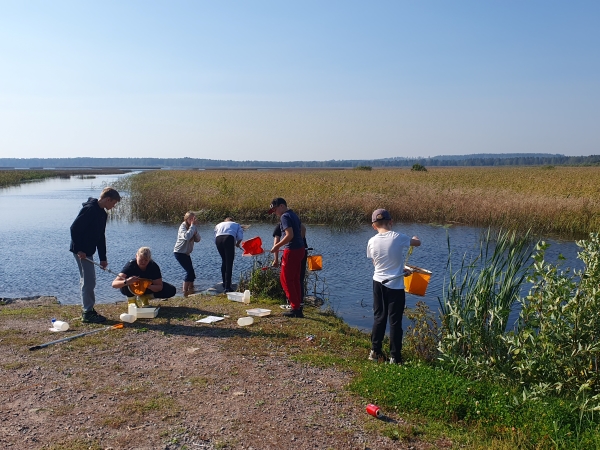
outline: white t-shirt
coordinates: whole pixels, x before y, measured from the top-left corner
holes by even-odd
[[[374,271],[373,280],[380,282],[401,275],[404,271],[404,264],[407,250],[410,246],[410,237],[404,234],[391,231],[383,233],[379,233],[371,238],[368,242],[367,249],[367,257],[373,260],[375,270]],[[404,277],[400,277],[389,282],[385,286],[391,289],[404,289]]]

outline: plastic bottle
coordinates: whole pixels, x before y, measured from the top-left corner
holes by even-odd
[[[137,307],[136,303],[129,303],[128,306],[128,314],[133,316],[137,318]]]
[[[244,292],[243,299],[243,303],[248,304],[250,303],[250,296],[251,294],[249,290],[245,290]]]
[[[138,318],[134,315],[125,313],[122,313],[120,316],[120,320],[123,322],[131,323],[135,322],[136,318]]]
[[[239,326],[244,327],[242,326],[247,326],[253,324],[254,321],[253,318],[248,316],[249,317],[243,317],[239,318],[237,322]]]
[[[52,321],[53,323],[53,328],[58,331],[67,331],[69,328],[69,324],[66,322],[53,319]]]

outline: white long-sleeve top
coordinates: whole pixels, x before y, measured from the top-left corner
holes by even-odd
[[[233,236],[236,242],[242,241],[243,237],[243,230],[241,226],[237,223],[232,221],[225,221],[216,225],[214,230],[215,238],[222,235],[229,235]]]

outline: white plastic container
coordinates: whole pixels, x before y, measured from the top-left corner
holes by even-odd
[[[122,322],[131,323],[135,322],[136,318],[138,318],[134,315],[125,313],[123,313],[120,315],[120,319]]]
[[[240,327],[248,326],[253,324],[254,323],[254,319],[251,317],[240,317],[237,322]]]
[[[267,316],[271,314],[271,310],[267,309],[257,308],[252,309],[246,310],[246,313],[250,316],[256,316],[260,317]]]
[[[245,290],[243,294],[243,303],[248,304],[250,303],[250,298],[251,294],[249,290]]]
[[[236,292],[228,292],[227,294],[227,298],[230,300],[238,302],[244,302],[244,293]]]
[[[52,326],[53,327],[48,330],[55,332],[66,331],[70,328],[68,323],[63,321],[59,321],[55,319],[52,319]]]
[[[151,307],[147,308],[139,308],[133,303],[128,304],[128,314],[133,315],[136,319],[145,318],[153,318],[157,317],[160,308],[155,308]]]

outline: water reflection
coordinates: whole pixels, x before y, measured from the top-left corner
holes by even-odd
[[[2,216],[0,223],[0,297],[16,297],[40,295],[53,295],[65,304],[80,304],[77,268],[68,250],[70,241],[69,228],[84,201],[90,196],[97,197],[104,185],[112,183],[118,176],[101,175],[93,179],[56,179],[13,187],[0,190],[0,209]],[[368,224],[352,232],[334,231],[327,227],[307,225],[307,239],[314,252],[323,255],[324,268],[319,275],[325,279],[330,295],[331,306],[348,324],[367,330],[372,325],[372,263],[366,257],[366,244],[374,232]],[[437,296],[441,296],[448,257],[447,237],[450,238],[455,264],[459,264],[464,253],[475,256],[478,252],[481,229],[473,227],[445,227],[423,224],[399,224],[394,229],[410,235],[419,235],[423,245],[415,249],[409,262],[432,271],[433,275],[425,298],[407,295],[407,306],[414,306],[417,300],[424,300],[435,312],[439,309]],[[184,273],[172,254],[179,224],[149,224],[112,219],[106,227],[109,267],[117,273],[141,246],[149,246],[163,273],[163,278],[181,289]],[[198,278],[195,286],[202,288],[210,287],[220,280],[220,258],[214,244],[212,223],[199,226],[202,240],[195,248],[192,257]],[[121,300],[120,293],[110,287],[113,276],[97,270],[97,302],[103,303]],[[549,259],[555,260],[560,252],[567,258],[567,266],[581,267],[575,259],[577,248],[573,242],[551,240],[552,246],[547,253]],[[267,250],[272,240],[273,224],[252,224],[244,239],[260,236]],[[244,257],[238,250],[234,267],[234,281],[240,273],[251,268],[253,259]]]

